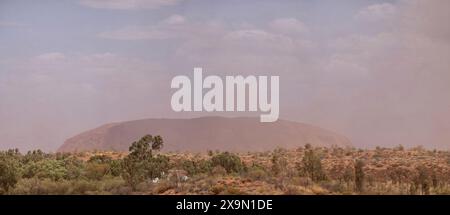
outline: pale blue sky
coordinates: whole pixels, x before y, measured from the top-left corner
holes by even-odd
[[[246,23],[258,26],[263,26],[272,20],[282,17],[294,17],[311,26],[319,26],[323,28],[331,28],[332,33],[337,33],[341,30],[349,29],[354,23],[353,17],[360,9],[372,4],[390,1],[360,0],[349,0],[342,2],[330,0],[278,1],[265,0],[249,1],[232,0],[226,1],[193,0],[189,1],[183,1],[176,5],[162,7],[157,9],[113,10],[86,7],[76,0],[42,0],[38,3],[30,0],[2,0],[0,4],[0,21],[13,24],[10,26],[2,26],[0,35],[2,46],[0,51],[1,57],[28,57],[48,52],[96,53],[101,52],[117,52],[144,57],[165,55],[172,47],[159,41],[137,41],[121,43],[113,40],[106,40],[96,37],[98,33],[115,29],[130,25],[152,25],[174,14],[179,14],[191,20],[202,22],[210,20],[222,21],[231,25],[238,25]]]

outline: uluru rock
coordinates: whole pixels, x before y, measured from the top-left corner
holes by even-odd
[[[239,117],[235,118],[215,117],[201,117],[203,118],[183,119],[147,119],[107,124],[91,130],[82,133],[66,140],[64,144],[57,150],[60,152],[75,152],[99,150],[102,151],[127,151],[132,142],[147,134],[156,135],[161,135],[164,140],[164,144],[163,151],[177,151],[204,152],[211,150],[231,151],[238,152],[271,150],[277,147],[290,149],[302,146],[308,143],[314,146],[352,146],[348,138],[325,129],[306,124],[284,120],[280,120],[270,123],[261,123],[258,118]]]

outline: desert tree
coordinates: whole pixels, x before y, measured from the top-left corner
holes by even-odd
[[[421,194],[424,195],[428,195],[430,191],[431,181],[430,181],[431,179],[429,171],[425,166],[419,166],[415,168],[417,172],[415,179],[414,177],[414,183],[416,188],[419,188],[420,186]]]
[[[342,177],[343,179],[347,184],[347,186],[350,182],[354,181],[355,176],[354,173],[353,168],[347,167],[345,167],[344,170]]]
[[[364,162],[361,160],[357,160],[355,163],[355,168],[354,166],[355,174],[355,187],[358,192],[362,192],[364,191],[365,177],[364,166]]]
[[[159,166],[154,163],[169,163],[160,157],[153,159],[153,151],[160,150],[163,146],[163,140],[161,136],[144,135],[140,140],[133,142],[129,149],[129,154],[123,159],[122,163],[122,177],[126,182],[134,190],[136,190],[138,184],[142,182],[147,178],[156,175],[156,170]]]
[[[23,156],[22,161],[23,163],[36,162],[37,162],[46,158],[48,158],[51,156],[41,151],[43,150],[38,149],[38,150],[29,151]]]
[[[304,155],[300,164],[297,164],[297,169],[301,172],[299,173],[307,176],[312,180],[316,182],[319,181],[326,180],[326,175],[323,169],[321,161],[321,157],[315,152],[315,150],[310,147],[306,147],[309,148],[305,150]]]
[[[286,172],[288,167],[288,162],[283,153],[275,151],[272,156],[271,162],[272,164],[271,169],[274,175],[279,175],[282,173]]]

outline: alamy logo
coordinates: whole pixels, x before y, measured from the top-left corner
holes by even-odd
[[[270,103],[268,90],[269,81],[267,76],[248,76],[244,78],[243,76],[225,76],[225,86],[221,77],[217,76],[208,76],[203,79],[202,68],[194,68],[193,87],[189,77],[180,75],[173,78],[171,84],[171,88],[179,89],[172,95],[171,103],[172,109],[177,112],[184,111],[205,111],[210,112],[215,111],[220,112],[225,111],[229,112],[236,111],[253,111],[251,112],[261,111],[260,122],[273,122],[277,120],[279,116],[279,76],[270,76]],[[248,86],[248,98],[246,98],[247,93],[246,90]],[[204,88],[208,90],[204,95]]]

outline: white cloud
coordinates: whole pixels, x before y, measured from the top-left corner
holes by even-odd
[[[186,22],[186,18],[180,15],[174,14],[176,15],[173,15],[164,20],[163,22],[168,24],[173,25],[182,24]]]
[[[165,39],[170,38],[173,36],[166,32],[153,27],[143,26],[129,26],[121,29],[116,30],[107,32],[103,32],[99,34],[98,33],[98,37],[107,39],[124,40],[144,40],[161,39]]]
[[[379,4],[374,4],[362,9],[357,13],[355,17],[357,20],[372,21],[380,21],[388,19],[395,15],[397,11],[397,9],[395,5],[388,3],[383,3]]]
[[[81,4],[88,7],[102,9],[128,10],[147,9],[156,9],[165,6],[169,6],[178,4],[182,0],[81,0],[80,3]]]
[[[49,53],[43,53],[21,62],[10,62],[6,64],[6,68],[10,68],[6,72],[7,75],[13,76],[18,80],[29,85],[30,88],[36,87],[42,89],[49,89],[54,87],[61,83],[65,83],[69,86],[85,86],[89,83],[103,91],[106,95],[110,89],[118,84],[126,86],[128,83],[131,90],[132,86],[140,85],[144,81],[148,81],[155,77],[149,72],[162,70],[162,67],[155,63],[145,61],[141,59],[124,56],[111,53],[98,53],[86,55],[74,54],[66,54],[59,52],[51,52]],[[10,89],[21,89],[16,87],[20,85],[20,82],[10,83]],[[46,85],[38,86],[44,80],[46,81]],[[48,94],[58,93],[49,91]],[[77,93],[75,88],[73,93]],[[15,65],[10,67],[7,65]],[[38,79],[33,79],[38,76]]]
[[[228,50],[232,49],[237,50],[242,53],[244,52],[258,55],[262,54],[279,55],[294,55],[307,49],[312,47],[313,43],[310,41],[302,38],[296,37],[291,37],[284,35],[280,34],[276,34],[266,31],[259,29],[243,29],[229,32],[223,37],[223,41],[221,43],[226,44],[224,49]]]
[[[256,29],[245,29],[243,30],[239,30],[233,31],[225,35],[225,39],[232,41],[240,40],[251,41],[267,42],[276,39],[274,35],[262,30]]]
[[[65,58],[65,54],[58,52],[49,52],[51,53],[47,53],[41,54],[35,57],[36,60],[43,61],[52,62],[62,60],[66,59]]]
[[[176,51],[177,56],[189,58],[196,56],[197,59],[204,58],[211,59],[215,53],[219,55],[215,57],[227,59],[245,55],[266,56],[272,56],[276,58],[283,56],[295,57],[295,55],[301,53],[302,57],[304,52],[314,46],[313,42],[298,34],[307,31],[305,25],[296,19],[288,18],[275,20],[269,23],[270,29],[255,28],[244,28],[250,26],[244,25],[234,25],[211,21],[207,22],[188,22],[185,17],[178,15],[173,15],[152,26],[131,26],[122,28],[117,30],[98,34],[99,37],[108,39],[125,40],[156,40],[177,38],[183,41]]]
[[[269,27],[270,27],[274,30],[281,33],[298,33],[296,34],[308,32],[308,29],[306,25],[302,22],[294,18],[281,18],[273,20],[269,23]]]
[[[21,23],[8,21],[0,21],[0,27],[24,27],[25,25]]]
[[[181,26],[186,23],[186,18],[182,16],[178,15],[173,15],[161,21],[155,25],[147,26],[129,26],[121,28],[116,30],[105,32],[99,33],[97,36],[101,38],[109,39],[122,40],[156,40],[174,38],[178,37],[183,36],[180,31]]]

